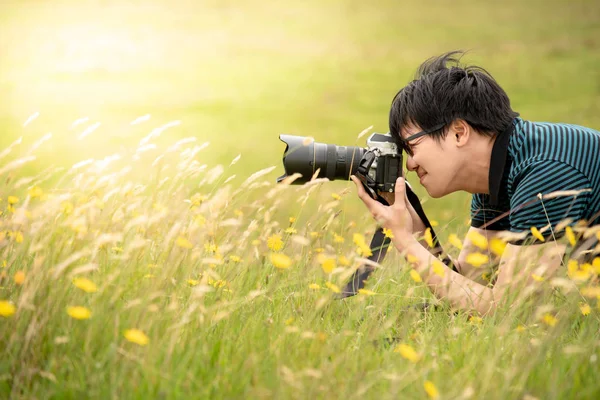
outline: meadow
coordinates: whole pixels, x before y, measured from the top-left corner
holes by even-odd
[[[306,398],[591,399],[599,397],[600,261],[563,270],[563,276],[537,282],[546,289],[544,296],[501,307],[495,314],[483,318],[450,309],[444,302],[423,312],[418,305],[436,301],[395,251],[391,251],[359,296],[337,301],[336,294],[361,261],[361,239],[368,240],[375,226],[350,182],[321,182],[304,186],[276,185],[275,178],[283,173],[281,133],[311,136],[320,142],[364,146],[363,130],[386,132],[390,100],[426,58],[453,49],[471,50],[464,59],[484,66],[506,90],[524,119],[569,122],[600,129],[600,7],[596,1],[402,1],[310,0],[295,4],[271,1],[4,1],[0,10],[0,398]],[[470,196],[464,192],[434,200],[414,184],[447,252],[458,255],[455,237],[462,239],[468,229]]]

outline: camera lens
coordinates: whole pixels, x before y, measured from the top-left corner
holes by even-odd
[[[318,178],[327,178],[330,180],[348,180],[350,176],[356,172],[359,162],[366,151],[364,148],[349,146],[339,146],[332,144],[327,144],[314,142],[311,138],[289,135],[280,135],[280,139],[287,145],[284,153],[283,160],[285,174],[278,178],[276,182],[280,182],[287,177],[299,172],[302,176],[293,182],[293,184],[302,184],[310,181],[315,172],[319,169]]]

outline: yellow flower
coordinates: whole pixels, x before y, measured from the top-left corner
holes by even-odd
[[[193,221],[194,221],[195,224],[199,226],[204,226],[206,222],[206,218],[203,215],[199,214],[195,216]]]
[[[354,233],[353,236],[353,242],[358,246],[360,246],[366,244],[364,236],[358,233]]]
[[[294,217],[289,217],[289,223],[292,224],[296,222],[296,218]]]
[[[194,246],[193,245],[189,240],[182,236],[178,236],[175,242],[175,243],[178,247],[186,249],[190,249]]]
[[[532,272],[531,276],[535,281],[540,282],[544,281],[544,277],[536,274],[533,274]]]
[[[147,345],[149,343],[149,339],[147,335],[145,333],[140,330],[136,329],[129,329],[124,332],[124,337],[130,342],[143,346]]]
[[[68,201],[65,201],[61,203],[61,211],[66,215],[68,215],[72,213],[74,209],[74,207],[72,203]]]
[[[435,220],[430,220],[430,223],[432,227],[435,227],[439,225],[439,222]]]
[[[6,317],[10,317],[11,316],[15,313],[16,309],[14,305],[11,302],[7,301],[0,301],[0,316]]]
[[[395,353],[399,353],[402,357],[410,361],[410,362],[417,363],[421,358],[421,356],[409,345],[402,343],[398,345],[394,351]]]
[[[394,236],[391,230],[392,229],[384,228],[383,229],[383,233],[385,237],[392,239],[394,238]]]
[[[489,258],[487,255],[479,253],[471,253],[467,255],[466,260],[467,262],[475,267],[479,267],[489,262]]]
[[[376,294],[375,292],[367,289],[359,289],[358,292],[360,294],[367,295],[367,296]]]
[[[539,230],[535,227],[531,227],[530,229],[533,236],[537,239],[542,242],[545,242],[545,240],[543,236]]]
[[[43,190],[40,188],[36,186],[31,188],[30,188],[28,192],[30,197],[33,198],[41,197],[43,194]]]
[[[321,286],[320,285],[315,283],[311,283],[310,285],[309,283],[309,288],[312,289],[316,290],[321,289]]]
[[[275,234],[270,236],[267,240],[267,244],[268,248],[274,251],[278,251],[282,249],[283,245],[283,242],[280,235]]]
[[[86,278],[74,278],[73,281],[74,286],[88,293],[92,293],[97,291],[97,286],[90,280]]]
[[[338,263],[341,265],[346,266],[350,266],[351,264],[350,260],[345,256],[343,255],[338,257]]]
[[[335,259],[333,258],[323,258],[321,261],[321,266],[324,272],[328,274],[329,274],[333,271],[336,266]]]
[[[199,193],[195,193],[190,199],[191,206],[197,206],[201,204],[208,199],[208,196],[207,195],[203,195]]]
[[[292,227],[288,227],[285,231],[285,233],[292,234],[298,233],[296,229]]]
[[[372,251],[368,245],[364,244],[364,245],[358,247],[357,250],[357,254],[362,257],[369,257],[373,254]]]
[[[478,247],[483,250],[487,249],[488,245],[488,243],[487,238],[483,235],[476,231],[469,231],[467,235],[467,237],[471,242],[471,243],[477,247]]]
[[[555,326],[558,321],[558,319],[552,315],[548,313],[547,313],[543,315],[542,320],[547,325],[552,327]]]
[[[334,234],[334,242],[337,243],[344,243],[345,239],[340,235]]]
[[[207,242],[208,243],[204,243],[204,247],[205,251],[212,254],[216,254],[218,251],[219,250],[217,245],[213,243]]]
[[[241,262],[241,258],[238,256],[234,255],[230,255],[229,258],[232,262],[238,263]]]
[[[449,236],[449,240],[450,244],[459,249],[462,249],[463,245],[461,241],[456,234],[452,234]]]
[[[514,329],[518,332],[522,332],[526,330],[527,328],[523,325],[519,325]]]
[[[575,235],[571,227],[569,226],[568,225],[565,229],[565,233],[568,240],[572,247],[573,245],[573,248],[576,244],[576,240]]]
[[[592,267],[590,263],[585,263],[580,266],[576,260],[569,260],[567,265],[568,275],[571,279],[575,281],[582,282],[587,281],[591,277]]]
[[[294,321],[295,320],[294,317],[291,317],[289,318],[283,323],[287,326],[291,325]]]
[[[431,399],[435,399],[439,398],[439,392],[433,382],[426,380],[424,383],[424,389],[427,394]]]
[[[593,268],[596,275],[600,275],[600,257],[595,257],[592,263]]]
[[[188,279],[187,282],[190,286],[195,286],[199,284],[199,281],[194,279]]]
[[[412,254],[408,253],[409,254],[406,254],[407,261],[411,264],[418,264],[419,262],[419,261],[418,257],[417,257]]]
[[[435,260],[434,259],[432,269],[433,267],[433,272],[437,275],[441,277],[443,277],[445,276],[445,272],[444,265],[442,262]]]
[[[24,237],[22,233],[18,231],[14,233],[15,241],[15,242],[20,243],[22,243],[24,239]]]
[[[430,228],[427,228],[424,233],[424,239],[428,246],[430,247],[434,247],[433,239],[432,235],[431,230]]]
[[[335,293],[340,293],[341,291],[338,286],[330,282],[326,282],[325,284],[329,289]]]
[[[470,316],[469,318],[469,322],[474,325],[478,325],[482,323],[482,318],[477,316]]]
[[[17,285],[21,285],[24,283],[25,279],[25,274],[23,271],[19,271],[15,273],[14,277],[14,281]]]
[[[591,308],[589,304],[585,303],[580,303],[579,305],[581,313],[585,316],[589,315],[591,312]]]
[[[282,269],[286,269],[290,267],[292,263],[292,260],[287,255],[280,253],[271,253],[270,256],[270,260],[273,265],[277,268]]]
[[[417,283],[421,283],[422,281],[422,279],[418,272],[414,269],[411,269],[409,273],[410,273],[410,277]]]
[[[75,319],[80,320],[89,319],[91,316],[91,312],[88,308],[80,306],[71,306],[67,308],[67,312],[69,316]]]
[[[8,204],[13,205],[19,202],[19,198],[15,196],[8,196],[7,200]]]
[[[212,286],[216,288],[222,288],[226,286],[227,285],[227,281],[225,280],[217,280],[209,279],[208,283]]]
[[[310,235],[312,239],[320,237],[320,233],[315,231],[311,231],[309,235]]]
[[[341,196],[340,195],[336,193],[332,193],[331,196],[334,200],[340,200],[341,198]]]
[[[507,245],[508,244],[501,239],[497,238],[494,238],[490,240],[490,248],[491,252],[495,254],[497,256],[502,256]]]

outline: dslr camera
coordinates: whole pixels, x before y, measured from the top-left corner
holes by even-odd
[[[330,180],[348,180],[352,174],[360,180],[370,196],[385,205],[389,203],[379,194],[383,192],[395,192],[396,179],[401,176],[402,164],[402,148],[390,134],[372,133],[367,140],[367,148],[318,143],[311,138],[289,135],[280,135],[280,140],[287,144],[283,158],[285,174],[276,179],[278,183],[295,174],[300,174],[299,178],[293,181],[292,184],[303,184],[315,178],[326,178]],[[433,240],[432,253],[437,256],[442,256],[443,250],[417,196],[406,181],[406,197],[427,229],[430,229]],[[374,269],[371,265],[365,264],[356,270],[340,294],[339,298],[354,296],[361,289]],[[370,243],[371,255],[367,259],[380,263],[385,256],[391,240],[384,235],[382,227],[378,227]],[[443,257],[443,262],[455,269],[448,257]]]
[[[373,198],[379,198],[378,192],[394,192],[397,178],[401,176],[402,160],[402,153],[395,139],[388,133],[372,133],[367,140],[367,148],[348,146],[339,146],[332,144],[317,143],[311,138],[289,135],[279,135],[280,140],[286,144],[283,160],[285,174],[276,179],[278,183],[297,172],[302,175],[291,184],[303,184],[315,178],[326,178],[330,180],[349,180],[351,175],[355,175],[363,184]]]

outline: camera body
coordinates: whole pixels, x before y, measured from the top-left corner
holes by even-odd
[[[401,176],[402,162],[402,154],[394,140],[389,133],[384,134],[378,133],[372,133],[367,140],[367,150],[360,161],[356,175],[368,188],[374,191],[387,192],[394,192],[396,180]]]
[[[371,193],[371,197],[376,197],[377,192],[394,192],[397,178],[401,176],[402,162],[402,154],[394,138],[388,133],[372,133],[367,140],[367,148],[318,143],[309,138],[290,135],[280,135],[280,140],[287,144],[283,159],[285,174],[278,178],[277,183],[298,172],[301,176],[295,180],[291,184],[302,184],[310,181],[313,177],[334,180],[349,180],[351,175],[357,176]]]

